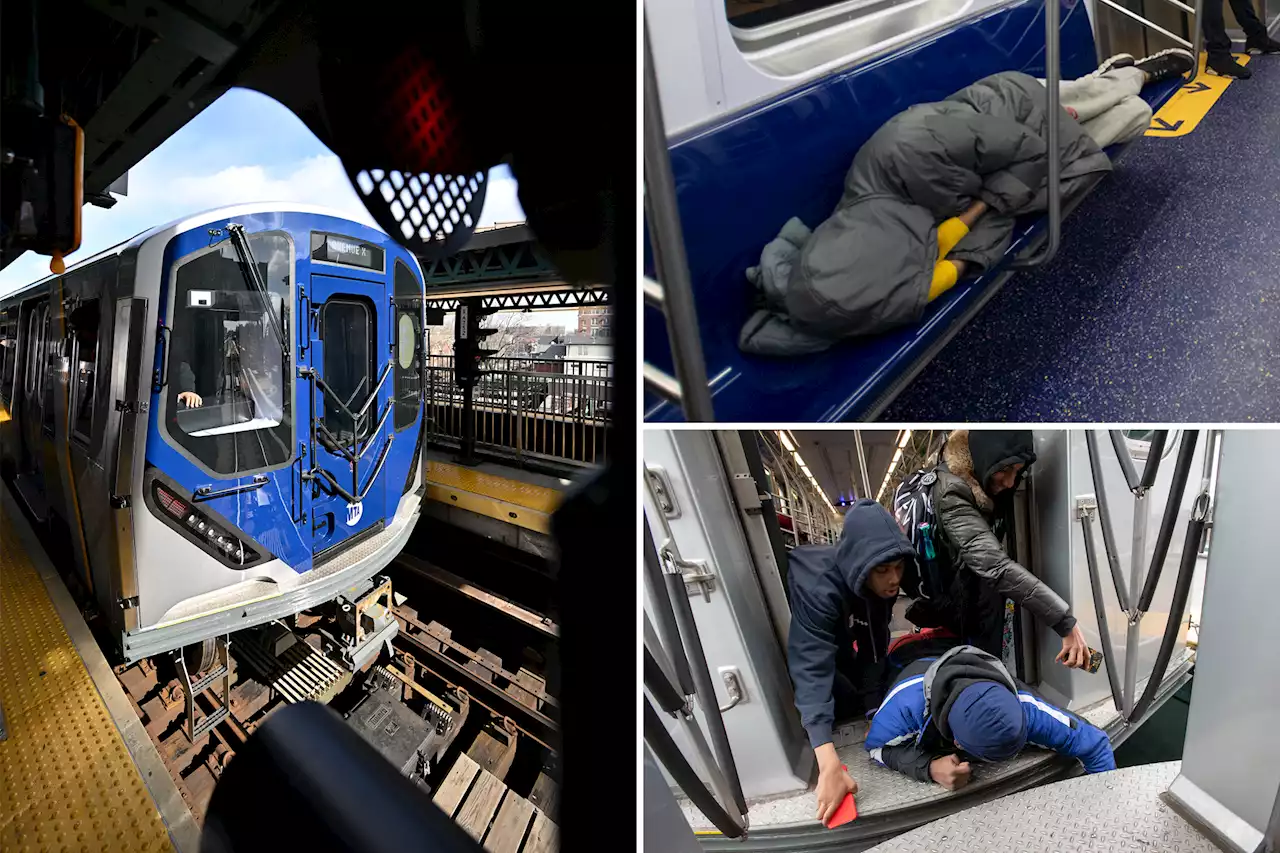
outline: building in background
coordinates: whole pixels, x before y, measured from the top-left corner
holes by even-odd
[[[611,335],[613,310],[611,306],[597,306],[595,307],[585,307],[578,309],[578,322],[577,333],[589,337],[610,339]]]

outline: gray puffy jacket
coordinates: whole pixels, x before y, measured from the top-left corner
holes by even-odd
[[[779,264],[772,274],[753,267],[753,283],[769,279],[773,287],[763,289],[760,309],[749,319],[740,333],[739,346],[746,352],[765,355],[793,355],[823,350],[842,338],[875,334],[918,321],[926,306],[937,254],[937,224],[961,213],[977,198],[992,207],[948,256],[984,270],[1001,258],[1009,246],[1015,216],[1045,210],[1047,195],[1047,93],[1042,83],[1017,71],[989,76],[941,101],[916,105],[892,118],[862,146],[846,176],[843,195],[834,212],[800,245],[789,246],[799,229],[790,223],[784,244],[772,243],[761,264]],[[1069,198],[1112,167],[1107,156],[1064,109],[1061,116],[1062,191]]]
[[[969,450],[969,430],[955,430],[948,438],[942,454],[942,464],[935,468],[938,478],[931,492],[939,526],[945,534],[943,545],[952,564],[972,573],[996,591],[1001,599],[1011,599],[1031,612],[1064,638],[1077,623],[1066,601],[1041,580],[1009,556],[993,532],[991,524],[994,503],[975,476],[973,457]]]

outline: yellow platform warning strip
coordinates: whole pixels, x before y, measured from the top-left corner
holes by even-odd
[[[1220,98],[1234,78],[1205,74],[1206,54],[1202,53],[1199,60],[1199,73],[1195,80],[1182,86],[1155,115],[1145,135],[1149,137],[1170,138],[1184,136],[1192,132]],[[1251,57],[1246,54],[1236,54],[1236,60],[1242,65],[1247,65]]]
[[[563,499],[563,493],[559,490],[481,471],[465,466],[428,459],[427,468],[427,499],[454,506],[541,533],[550,533],[550,518]]]
[[[0,689],[8,737],[0,743],[0,851],[82,850],[165,851],[173,848],[166,826],[92,678],[66,630],[32,561],[28,558],[15,526],[24,520],[11,518],[12,505],[0,499]]]

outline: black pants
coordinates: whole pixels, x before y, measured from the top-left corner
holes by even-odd
[[[1231,53],[1232,43],[1227,34],[1223,10],[1224,0],[1205,0],[1203,11],[1203,28],[1206,52],[1211,56]],[[1267,36],[1266,26],[1259,18],[1251,0],[1230,0],[1231,7],[1238,21],[1249,39],[1260,40]]]

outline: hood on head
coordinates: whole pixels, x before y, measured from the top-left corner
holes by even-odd
[[[1019,752],[1026,743],[1026,725],[1020,699],[1003,685],[993,681],[976,681],[965,686],[959,692],[950,709],[949,720],[953,740],[966,752],[975,757],[987,761],[1000,761],[1010,759]]]
[[[954,430],[948,437],[942,452],[942,459],[949,471],[965,480],[970,487],[980,508],[988,512],[995,506],[985,487],[986,482],[993,473],[1020,461],[1025,466],[1019,477],[1019,481],[1036,458],[1033,435],[1030,430],[969,430]]]
[[[891,514],[876,501],[864,498],[859,500],[846,512],[842,536],[837,545],[836,562],[851,591],[859,597],[870,598],[864,591],[866,580],[875,566],[901,558],[905,561],[915,561],[915,550]]]
[[[980,734],[975,734],[969,724],[975,719],[969,704],[980,695],[986,696],[983,707],[996,708],[991,713],[1006,713],[1009,708],[1018,707],[1019,721],[1021,713],[1016,683],[998,658],[972,645],[962,645],[950,649],[930,665],[924,676],[925,714],[933,717],[937,727],[947,742],[958,740],[964,749],[974,755],[989,760],[1000,760],[1001,745],[1014,740],[1014,728],[1020,728],[1023,723],[1007,718],[1003,729],[995,733],[989,742]],[[1007,695],[1008,699],[983,691],[970,693],[961,701],[971,685],[990,685]],[[962,713],[955,713],[958,706]]]

